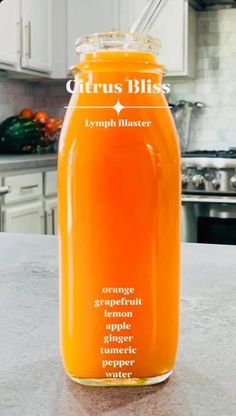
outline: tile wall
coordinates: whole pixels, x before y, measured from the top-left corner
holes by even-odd
[[[0,122],[8,117],[19,113],[20,109],[27,107],[31,108],[34,111],[42,110],[47,112],[52,117],[60,116],[63,117],[65,112],[64,107],[68,102],[70,95],[66,92],[65,81],[45,83],[43,82],[29,82],[24,80],[0,79]]]
[[[197,47],[196,80],[171,80],[171,101],[176,102],[177,100],[184,99],[192,102],[201,101],[204,103],[204,109],[200,110],[195,110],[192,119],[190,142],[190,149],[226,149],[229,147],[236,147],[236,9],[223,9],[198,13],[197,28]]]

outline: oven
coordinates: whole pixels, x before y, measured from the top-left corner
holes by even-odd
[[[222,196],[182,195],[182,240],[186,242],[192,242],[218,244],[236,244],[236,196],[226,197]]]
[[[213,152],[206,151],[192,152],[188,152],[182,160],[182,241],[187,242],[236,245],[236,150]]]

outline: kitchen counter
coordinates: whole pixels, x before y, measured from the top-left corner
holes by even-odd
[[[0,174],[11,171],[31,169],[49,167],[53,167],[57,165],[57,154],[50,153],[52,154],[45,154],[11,155],[0,155]]]
[[[0,416],[214,416],[232,416],[236,414],[236,410],[234,406],[236,386],[235,377],[235,316],[236,246],[213,246],[190,244],[183,245],[183,261],[181,299],[181,335],[179,352],[175,372],[168,381],[163,384],[145,387],[115,387],[105,388],[80,386],[71,381],[65,374],[60,363],[58,341],[58,326],[57,241],[55,237],[0,234],[0,250],[1,254],[0,273],[1,298],[0,305]]]

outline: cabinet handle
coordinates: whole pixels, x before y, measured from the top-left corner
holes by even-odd
[[[20,52],[20,64],[22,67],[23,51],[23,43],[24,45],[23,38],[23,20],[21,16],[20,21],[20,48],[19,46]]]
[[[48,234],[48,230],[47,219],[47,213],[46,210],[42,216],[41,214],[41,220],[43,223],[44,233],[47,234]]]
[[[20,55],[21,51],[21,21],[17,21],[19,22],[16,22],[17,30],[17,54]]]
[[[0,188],[0,196],[2,196],[11,192],[11,187],[7,186],[3,186],[1,187]]]
[[[31,59],[31,20],[30,22],[29,20],[28,25],[25,25],[25,29],[27,37],[28,43],[28,47],[26,52],[26,56],[30,59]]]
[[[48,212],[46,213],[47,217],[47,219],[49,219],[49,228],[48,225],[48,220],[47,222],[47,235],[50,229],[50,234],[52,234],[53,236],[54,232],[54,223],[53,214],[53,210],[50,210],[52,211],[48,213]]]
[[[31,21],[29,21],[28,24],[28,35],[29,47],[28,52],[29,50],[28,56],[30,60],[31,58],[31,51],[32,53],[31,48]]]
[[[53,208],[52,211],[52,234],[55,235],[55,213]]]
[[[2,232],[6,231],[5,222],[5,214],[3,210],[1,213],[0,221],[1,219],[0,223],[1,221],[0,228],[1,232]]]
[[[26,25],[24,26],[25,30],[25,33],[26,45],[25,55],[28,59],[29,53],[29,34],[28,25]]]
[[[24,190],[36,188],[40,185],[29,185],[27,186],[21,186],[20,189],[23,190]]]

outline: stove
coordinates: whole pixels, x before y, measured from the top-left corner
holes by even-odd
[[[235,195],[236,197],[236,148],[232,148],[228,150],[215,150],[217,151],[199,150],[182,153],[182,194],[200,194]]]
[[[235,158],[236,160],[236,148],[231,148],[228,150],[197,150],[184,152],[182,155],[182,157],[187,158],[185,157],[194,158],[199,158],[197,157],[206,158],[218,158],[231,159]]]
[[[182,154],[182,240],[188,242],[193,242],[217,244],[232,244],[236,245],[236,148],[232,148],[228,150],[207,151],[206,150],[186,152]]]

